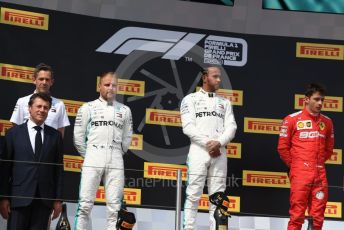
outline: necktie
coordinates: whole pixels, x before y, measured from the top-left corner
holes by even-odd
[[[39,126],[35,126],[34,128],[37,132],[35,138],[35,156],[37,160],[39,159],[41,150],[42,148],[42,139],[41,132],[42,128]]]

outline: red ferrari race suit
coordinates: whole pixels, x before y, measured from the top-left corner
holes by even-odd
[[[290,169],[289,176],[291,185],[290,200],[290,211],[289,209],[290,219],[288,225],[288,230],[301,230],[305,217],[305,212],[308,207],[308,214],[314,218],[314,230],[321,230],[324,219],[324,214],[328,197],[328,184],[326,174],[325,163],[330,157],[333,152],[334,140],[333,125],[331,119],[321,114],[313,115],[305,109],[289,115],[285,118],[281,127],[278,146],[278,151],[282,159]]]

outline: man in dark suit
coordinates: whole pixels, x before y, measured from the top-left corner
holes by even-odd
[[[58,217],[62,208],[61,196],[62,192],[62,181],[63,165],[62,142],[61,134],[53,128],[44,124],[51,106],[52,100],[49,95],[42,93],[37,93],[32,95],[29,101],[29,107],[30,119],[25,123],[15,126],[8,130],[5,137],[4,146],[1,153],[0,184],[0,212],[3,217],[8,220],[7,229],[12,230],[46,230],[51,213],[54,219]]]

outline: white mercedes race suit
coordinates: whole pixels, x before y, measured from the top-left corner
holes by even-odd
[[[184,206],[184,223],[183,221],[184,230],[191,230],[195,229],[195,224],[199,200],[203,192],[203,188],[207,178],[208,194],[210,195],[216,192],[224,191],[226,187],[227,167],[227,160],[225,147],[234,137],[237,126],[234,117],[231,104],[229,100],[219,96],[214,93],[209,93],[200,88],[200,91],[187,95],[183,100],[181,104],[181,116],[183,131],[191,140],[191,145],[189,150],[187,162],[188,170],[188,174],[186,194],[186,198]],[[221,146],[221,155],[215,158],[210,156],[206,148],[206,143],[211,140],[215,140],[220,142]],[[209,209],[210,219],[210,230],[215,229],[215,223],[214,214],[215,206],[211,204]]]
[[[99,184],[102,178],[105,189],[105,194],[107,205],[107,229],[115,229],[118,211],[120,210],[121,202],[123,197],[124,179],[124,172],[123,155],[128,149],[131,143],[132,131],[132,118],[130,108],[116,101],[111,104],[101,98],[94,101],[86,103],[79,109],[75,122],[74,133],[74,144],[79,153],[84,157],[80,185],[79,198],[79,202],[75,220],[75,230],[86,230],[90,212],[93,206]]]

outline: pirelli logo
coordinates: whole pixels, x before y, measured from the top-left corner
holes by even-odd
[[[139,134],[133,134],[132,137],[131,143],[129,147],[130,150],[142,150],[143,148],[143,135]]]
[[[343,97],[327,96],[326,96],[324,100],[322,111],[336,112],[343,112]],[[300,94],[296,94],[295,97],[295,109],[303,109],[305,105],[304,98],[305,96]]]
[[[27,83],[32,83],[33,81],[34,72],[34,68],[30,67],[21,66],[8,64],[0,63],[0,69],[1,73],[0,75],[0,79]]]
[[[68,117],[69,116],[76,116],[79,108],[84,104],[84,102],[78,101],[68,100],[66,99],[62,99],[63,103],[64,102]]]
[[[81,170],[83,162],[83,158],[80,156],[68,155],[64,155],[64,160],[63,158],[64,164],[64,171],[79,172],[81,172]]]
[[[187,176],[187,166],[183,165],[170,164],[154,163],[148,162],[144,162],[144,177],[147,178],[163,179],[172,180],[176,180],[177,178],[177,172],[180,168],[182,171],[182,180],[186,182]]]
[[[146,124],[151,124],[167,126],[174,126],[181,127],[181,120],[180,113],[179,111],[175,111],[165,110],[155,109],[147,108],[146,111]]]
[[[144,96],[145,90],[145,82],[143,81],[130,80],[118,79],[118,86],[117,93],[120,94],[130,95],[137,96]]]
[[[245,117],[244,120],[244,132],[251,133],[271,134],[279,134],[280,127],[282,122],[282,120],[278,119],[273,119],[257,118]]]
[[[287,173],[277,172],[256,171],[253,171],[243,170],[243,185],[246,186],[268,187],[285,188],[289,188],[290,184],[289,179]]]
[[[228,99],[229,100],[230,100],[232,105],[241,106],[243,106],[243,91],[241,90],[235,90],[219,89],[217,92],[218,95]]]
[[[325,217],[336,218],[342,218],[342,203],[340,202],[327,202],[325,212]]]
[[[296,56],[300,58],[312,58],[321,59],[340,60],[344,60],[344,54],[343,49],[344,51],[344,45],[323,44],[313,43],[305,43],[297,42],[296,51]]]
[[[340,202],[327,202],[325,212],[325,217],[334,218],[342,218],[342,203]],[[308,210],[306,210],[305,215],[308,216]]]
[[[228,196],[229,202],[229,208],[230,212],[234,212],[239,213],[240,211],[240,197],[234,196]],[[209,210],[209,198],[207,194],[202,194],[202,195],[199,201],[198,209],[201,210]]]
[[[11,128],[12,127],[12,123],[10,121],[6,120],[1,120],[0,118],[0,136],[5,136],[7,130]]]
[[[145,83],[144,81],[132,80],[122,79],[118,79],[117,92],[117,94],[127,95],[138,96],[144,96],[145,92]],[[100,79],[99,75],[97,78],[97,83],[96,88],[97,92],[99,92],[99,88],[98,87]]]
[[[99,186],[99,187],[96,193],[96,202],[106,202],[105,193],[105,191],[104,186]]]
[[[220,96],[226,98],[231,101],[231,104],[234,105],[239,106],[243,106],[243,91],[241,90],[236,90],[222,89],[218,89],[216,93]],[[200,89],[200,87],[196,87],[196,91],[199,91]]]
[[[341,165],[342,163],[342,149],[333,149],[333,152],[331,156],[326,162],[326,164],[332,164]]]
[[[232,143],[228,144],[226,149],[227,151],[227,157],[230,158],[235,158],[240,159],[241,157],[241,143]]]
[[[28,11],[19,10],[1,7],[1,23],[6,24],[18,26],[31,28],[44,30],[48,30],[49,20],[49,15],[46,14],[36,13]]]
[[[141,189],[128,188],[124,188],[124,202],[125,200],[126,204],[133,205],[140,205],[141,203]],[[99,186],[99,187],[96,194],[96,202],[100,202],[102,203],[106,202],[106,196],[104,186]]]

